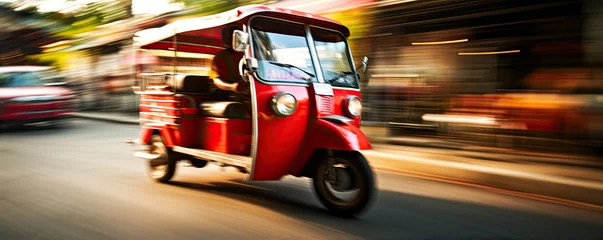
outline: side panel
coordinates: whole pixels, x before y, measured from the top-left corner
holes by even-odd
[[[180,130],[181,125],[180,117],[182,114],[179,104],[180,99],[173,96],[157,95],[142,95],[140,102],[140,116],[142,129],[140,135],[141,140],[148,142],[153,131],[159,131],[167,147],[172,147],[175,145],[181,145]]]
[[[203,117],[201,121],[200,127],[197,131],[201,137],[200,142],[200,148],[212,151],[224,153],[241,155],[246,156],[250,156],[251,140],[251,119],[231,119],[225,118]]]
[[[280,85],[270,85],[255,81],[255,87],[257,100],[257,119],[258,133],[257,151],[252,176],[252,180],[277,180],[286,174],[297,158],[301,143],[306,133],[310,110],[310,105],[308,97],[308,86]],[[293,94],[298,101],[298,105],[295,113],[290,116],[284,117],[279,117],[275,115],[271,108],[271,100],[273,96],[280,92],[287,92]]]
[[[308,133],[297,156],[296,164],[291,167],[289,174],[295,175],[301,171],[313,152],[317,149],[326,149],[352,151],[365,150],[371,149],[371,146],[367,138],[362,131],[352,123],[346,124],[339,124],[320,119],[315,121],[309,126]]]
[[[174,129],[175,139],[178,146],[193,148],[199,147],[199,139],[201,134],[198,130],[200,127],[201,123],[197,108],[184,108],[182,107],[176,123],[180,124],[179,125],[179,129]]]

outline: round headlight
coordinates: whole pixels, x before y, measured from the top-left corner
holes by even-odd
[[[352,117],[356,117],[360,115],[362,111],[362,104],[359,98],[357,97],[351,97],[347,99],[347,104],[345,105],[345,109],[348,116]]]
[[[294,113],[297,107],[297,101],[293,95],[289,93],[281,92],[273,96],[271,104],[274,112],[274,113],[281,117],[288,116]]]

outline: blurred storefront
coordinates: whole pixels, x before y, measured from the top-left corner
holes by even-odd
[[[581,138],[598,139],[603,130],[600,126],[603,85],[603,61],[600,56],[603,51],[603,2],[594,0],[535,0],[531,1],[513,0],[352,0],[343,4],[336,0],[307,1],[303,0],[274,0],[271,5],[314,13],[338,20],[350,28],[352,35],[349,40],[358,64],[364,55],[369,57],[369,70],[360,77],[363,94],[363,125],[381,129],[384,137],[401,136],[412,134],[470,139],[486,142],[482,139],[496,139],[500,136],[519,136],[539,138]],[[87,86],[93,108],[128,111],[137,111],[136,102],[130,88],[134,83],[132,62],[138,58],[131,47],[133,33],[141,29],[160,26],[175,19],[190,16],[183,10],[152,17],[132,17],[99,27],[81,39],[69,43],[65,51],[78,52],[66,72],[77,82]],[[179,71],[202,74],[207,72],[212,56],[200,55],[179,56],[177,62],[169,51],[161,52],[148,52],[142,57],[167,71],[177,64]],[[125,96],[119,103],[115,103],[116,96]]]
[[[601,20],[603,2],[594,0],[514,1],[405,0],[367,1],[329,8],[329,0],[300,3],[299,9],[331,17],[353,27],[351,40],[355,57],[369,56],[369,71],[362,79],[364,111],[362,125],[383,128],[384,137],[401,136],[411,134],[428,134],[432,136],[461,137],[465,139],[499,141],[500,136],[570,139],[582,138],[597,139],[603,132],[597,123],[600,113],[598,101],[603,90],[600,52],[603,47]],[[476,124],[476,118],[492,119],[498,124]],[[282,6],[296,7],[295,1],[281,1]],[[456,115],[466,116],[451,120]]]

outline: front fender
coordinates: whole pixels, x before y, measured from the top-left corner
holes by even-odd
[[[354,151],[371,149],[371,146],[367,138],[359,128],[347,122],[340,122],[336,123],[318,118],[310,127],[307,135],[305,141],[312,149],[320,148],[338,150],[343,150]]]
[[[367,138],[359,128],[347,122],[336,123],[325,120],[319,119],[310,124],[308,131],[298,155],[297,163],[291,170],[291,175],[296,175],[300,172],[317,149],[326,149],[346,151],[352,151],[367,150],[372,148]]]

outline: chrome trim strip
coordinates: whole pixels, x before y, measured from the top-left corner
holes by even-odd
[[[253,180],[256,161],[257,154],[258,134],[258,123],[257,100],[257,95],[255,89],[255,82],[257,78],[256,73],[255,73],[250,76],[250,80],[249,82],[250,86],[250,90],[252,110],[252,125],[251,158],[251,167],[249,173],[250,173],[248,181],[252,181]],[[247,25],[243,26],[246,31],[249,35],[249,50],[250,51],[246,52],[247,57],[254,57],[254,48],[253,39],[251,25],[251,21],[258,16],[252,16],[248,21]]]
[[[253,75],[251,81],[249,81],[250,85],[250,89],[252,109],[252,131],[251,162],[251,166],[249,180],[253,180],[255,167],[257,156],[259,133],[258,119],[257,98],[256,88],[255,84],[256,79]]]
[[[158,91],[141,91],[137,92],[133,92],[136,94],[143,95],[172,95],[176,94],[172,92]]]
[[[337,87],[333,86],[332,88],[334,89],[347,90],[360,92],[360,89],[359,88],[355,88],[341,87]]]
[[[140,112],[140,115],[154,116],[158,117],[162,117],[175,119],[179,119],[181,117],[175,116],[171,116],[164,113],[164,114],[155,113],[151,112]]]
[[[170,100],[154,99],[146,99],[142,98],[141,101],[154,102],[171,103],[176,103],[179,101],[174,100]]]
[[[160,128],[165,126],[164,124],[156,123],[147,123],[143,125],[141,123],[142,127],[148,127],[153,128],[155,127]]]
[[[330,115],[328,116],[323,117],[320,119],[328,120],[326,121],[337,123],[343,123],[352,122],[353,120],[347,117],[336,115]]]
[[[250,157],[243,156],[223,153],[200,149],[187,148],[178,146],[175,146],[171,149],[176,152],[182,153],[201,158],[211,161],[220,162],[240,167],[244,167],[245,169],[249,170],[252,162]]]
[[[144,122],[154,123],[167,125],[176,126],[181,126],[178,124],[165,122],[157,120],[145,119],[139,118],[139,121]]]
[[[142,107],[146,107],[158,109],[172,110],[177,111],[181,109],[177,108],[171,107],[160,106],[144,104],[141,104],[138,106]]]
[[[170,78],[172,85],[170,86],[174,86],[175,81],[175,77],[174,77],[177,72],[177,68],[178,54],[177,56],[178,50],[178,41],[177,43],[178,33],[174,34],[172,38],[173,40],[173,45],[174,57],[172,60],[173,73],[171,78]],[[177,89],[174,89],[174,93],[177,93]]]
[[[309,84],[305,83],[295,84],[297,83],[283,82],[272,82],[264,81],[259,78],[255,76],[255,73],[254,75],[254,79],[255,79],[263,84],[268,85],[275,85],[290,86],[307,87],[305,88],[309,87]]]

